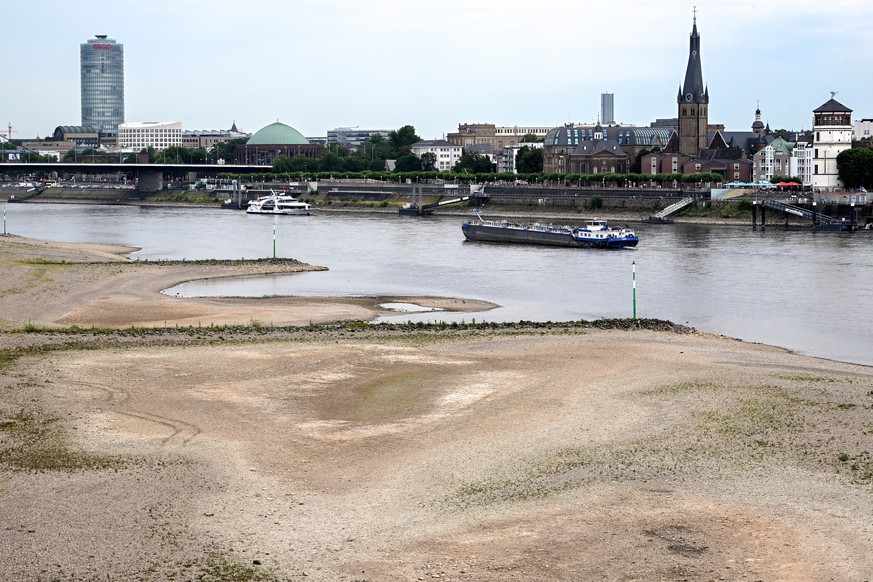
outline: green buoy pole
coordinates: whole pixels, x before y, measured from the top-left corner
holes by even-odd
[[[636,296],[636,287],[635,264],[635,260],[632,263],[632,269],[633,291],[633,319],[635,320],[637,319]]]
[[[274,216],[273,227],[273,259],[277,258],[276,257],[276,219]]]

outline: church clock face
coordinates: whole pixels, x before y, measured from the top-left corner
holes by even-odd
[[[693,98],[692,94],[690,93],[689,93],[685,95],[685,99],[686,101],[691,102]]]

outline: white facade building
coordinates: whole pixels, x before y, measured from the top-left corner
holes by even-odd
[[[856,141],[873,139],[873,119],[861,119],[854,122],[853,136]]]
[[[420,159],[424,153],[432,153],[436,155],[436,160],[435,171],[450,171],[460,159],[463,153],[463,147],[444,140],[425,140],[416,143],[411,146],[412,153]]]
[[[118,125],[118,147],[138,151],[142,149],[151,147],[157,150],[161,150],[171,147],[182,147],[182,122],[131,122]]]
[[[812,144],[804,141],[788,142],[778,137],[769,144],[754,154],[753,159],[752,182],[769,182],[774,176],[797,177],[805,187],[812,185],[813,167],[813,151]]]
[[[837,156],[842,152],[852,148],[853,130],[851,119],[851,110],[832,98],[814,111],[813,134],[813,164],[812,187],[821,190],[830,190],[839,189],[843,187],[838,177]]]

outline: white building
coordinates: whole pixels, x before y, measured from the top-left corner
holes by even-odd
[[[795,146],[792,152],[790,176],[799,178],[804,186],[811,186],[813,182],[814,157],[814,150],[812,142],[802,141],[798,141]]]
[[[853,136],[856,141],[873,139],[873,119],[861,119],[854,122]]]
[[[118,125],[118,147],[124,149],[131,149],[136,151],[151,147],[157,150],[161,150],[171,147],[182,147],[182,126],[181,122],[129,122]]]
[[[769,182],[774,176],[793,177],[799,178],[804,187],[812,185],[813,155],[814,151],[811,143],[804,141],[788,142],[778,136],[769,144],[754,154],[753,161],[752,182]]]
[[[827,102],[814,110],[813,135],[813,167],[812,186],[817,189],[824,190],[832,190],[844,187],[838,178],[837,157],[841,152],[852,148],[853,128],[851,117],[851,110],[832,98]]]
[[[420,159],[424,153],[432,153],[436,155],[436,160],[435,171],[450,171],[460,159],[463,153],[463,147],[444,140],[425,140],[416,143],[411,146],[412,153]]]

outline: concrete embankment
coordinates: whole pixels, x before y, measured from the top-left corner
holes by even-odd
[[[664,191],[663,197],[628,189],[621,192],[610,191],[610,195],[602,196],[599,190],[537,189],[538,196],[530,196],[527,189],[516,188],[489,198],[482,208],[485,215],[492,218],[578,222],[594,217],[603,218],[614,222],[641,223],[651,215],[675,201],[678,191]],[[110,204],[124,204],[214,208],[226,197],[225,193],[217,191],[194,191],[182,190],[166,191],[152,195],[142,195],[138,190],[127,188],[88,188],[48,187],[37,195],[22,188],[0,186],[0,199],[9,199],[13,196],[29,203]],[[335,213],[356,212],[396,214],[400,206],[411,201],[411,195],[401,190],[382,193],[377,201],[373,193],[358,199],[346,191],[336,192],[324,190],[305,197],[321,212]],[[702,200],[691,207],[692,211],[673,217],[677,223],[751,225],[751,214],[737,210],[737,201],[729,202]],[[471,215],[471,206],[464,204],[439,208],[435,215],[467,217]],[[785,225],[785,217],[774,215],[768,217],[772,226]],[[806,222],[790,217],[787,224],[791,226],[809,226]],[[438,200],[438,195],[424,197],[426,203]],[[593,208],[592,199],[599,195],[598,208]],[[204,197],[214,197],[214,202],[203,203]]]

